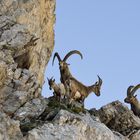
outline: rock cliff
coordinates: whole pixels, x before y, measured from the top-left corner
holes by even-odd
[[[54,38],[55,8],[55,0],[1,0],[0,3],[0,75],[0,140],[140,140],[140,119],[133,114],[124,104],[118,101],[113,102],[97,110],[95,109],[87,110],[77,103],[72,108],[65,104],[65,102],[59,102],[53,97],[47,98],[41,97],[41,91],[44,80],[43,81],[45,67],[48,62],[54,47]]]

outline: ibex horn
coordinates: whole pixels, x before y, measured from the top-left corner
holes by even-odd
[[[132,88],[131,95],[134,95],[138,88],[139,89],[140,88],[140,84],[136,85],[133,89]]]
[[[48,81],[53,80],[53,78],[52,76],[49,80],[48,76],[47,79]]]
[[[53,66],[55,58],[57,57],[57,58],[59,62],[62,61],[58,53],[56,52],[54,55],[52,63]]]
[[[97,74],[98,78],[98,82],[99,81],[98,83],[101,87],[102,83],[102,80]]]
[[[82,57],[80,58],[83,59],[83,57],[80,51],[74,50],[72,51],[71,51],[67,54],[66,55],[63,60],[63,61],[67,62],[65,61],[73,54],[78,54]]]
[[[48,83],[50,79],[47,77]]]
[[[127,96],[131,96],[131,93],[133,87],[135,87],[131,85],[131,86],[128,87],[127,92]]]

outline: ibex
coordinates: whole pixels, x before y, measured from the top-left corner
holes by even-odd
[[[124,102],[129,103],[131,105],[131,109],[136,116],[140,117],[140,103],[136,97],[138,95],[134,95],[138,88],[139,89],[140,88],[140,84],[139,84],[135,86],[129,86],[127,90],[127,96],[124,100]]]
[[[56,56],[58,58],[60,71],[61,77],[60,79],[63,84],[65,85],[66,91],[66,93],[69,86],[70,98],[72,98],[76,100],[84,100],[89,94],[89,93],[93,92],[98,96],[100,96],[100,90],[102,83],[102,82],[101,78],[98,79],[100,80],[93,85],[91,86],[86,86],[84,85],[76,79],[74,78],[70,72],[68,65],[66,62],[66,61],[70,55],[75,54],[75,53],[80,55],[81,57],[82,58],[83,58],[82,54],[79,51],[75,50],[74,51],[70,51],[64,58],[62,61],[58,53],[55,53],[53,59],[53,64]]]
[[[54,64],[54,61],[56,57],[57,57],[57,58],[59,62],[60,76],[61,74],[60,81],[63,83],[65,83],[68,78],[73,77],[72,74],[71,75],[68,65],[70,65],[66,63],[66,61],[71,55],[76,54],[80,55],[82,60],[83,56],[82,55],[79,51],[75,50],[72,50],[74,51],[71,51],[65,55],[64,59],[62,60],[57,52],[55,53],[53,59],[52,64]]]
[[[54,92],[53,93],[56,98],[60,101],[61,101],[61,99],[65,97],[65,93],[66,93],[64,85],[61,83],[57,84],[55,83],[55,79],[53,79],[53,76],[51,79],[47,78],[48,79],[49,89],[52,90],[53,88]]]
[[[98,82],[97,82],[94,84],[90,86],[86,86],[74,78],[72,78],[74,77],[70,78],[70,83],[69,81],[70,85],[70,96],[71,100],[70,103],[72,100],[76,100],[84,102],[84,99],[92,92],[93,92],[97,95],[95,96],[100,96],[100,91],[102,83],[102,79],[98,76]]]

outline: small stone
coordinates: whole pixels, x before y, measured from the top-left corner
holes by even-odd
[[[5,114],[0,112],[0,139],[3,140],[23,140],[23,136],[20,130],[19,125],[20,127],[19,121],[16,121],[12,119]]]
[[[3,103],[3,108],[4,112],[10,115],[14,113],[18,108],[19,110],[19,107],[23,105],[23,104],[29,100],[28,95],[28,93],[24,91],[18,91],[14,92],[8,96],[7,100]]]
[[[13,79],[14,73],[12,70],[13,69],[9,69],[8,68],[7,73],[8,78]]]
[[[27,69],[23,69],[23,73],[29,76],[30,76],[30,71]]]
[[[21,121],[25,119],[25,118],[29,120],[33,118],[36,118],[42,114],[46,107],[46,101],[45,103],[43,97],[42,99],[36,98],[38,99],[34,99],[26,103],[25,105],[15,112],[14,117],[14,119],[17,119]]]
[[[2,103],[8,96],[9,95],[12,93],[13,89],[13,88],[7,86],[3,86],[0,90],[0,103]]]
[[[22,77],[20,79],[22,83],[23,84],[24,84],[28,81],[29,77],[28,75],[22,74]]]
[[[15,90],[16,89],[17,89],[21,87],[22,86],[22,82],[19,80],[13,80]]]
[[[7,66],[5,62],[1,61],[0,62],[0,85],[1,87],[6,79],[7,75]]]
[[[14,77],[16,80],[20,78],[22,70],[23,69],[20,68],[16,69],[16,70],[14,74]]]

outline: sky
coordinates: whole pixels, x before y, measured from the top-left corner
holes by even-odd
[[[67,62],[70,63],[70,69],[73,76],[81,82],[86,85],[90,85],[94,84],[97,80],[97,74],[103,79],[103,84],[101,90],[101,96],[98,97],[93,93],[90,94],[85,101],[85,107],[89,109],[92,108],[99,108],[113,101],[118,100],[124,103],[124,98],[126,97],[126,93],[128,86],[132,85],[136,85],[140,83],[140,62],[139,64],[140,56],[140,0],[131,1],[133,0],[116,0],[118,1],[110,0],[57,0],[56,9],[55,39],[55,48],[52,55],[56,52],[58,52],[62,59],[70,50],[79,50],[83,55],[83,59],[82,61],[78,55],[74,55],[69,58]],[[49,89],[47,81],[47,77],[54,77],[57,83],[61,82],[60,81],[60,76],[58,62],[56,58],[55,62],[53,67],[52,65],[52,56],[47,66],[45,74],[45,79],[46,81],[43,87],[42,95],[46,97],[53,95]],[[139,100],[140,98],[140,89],[137,92]]]

